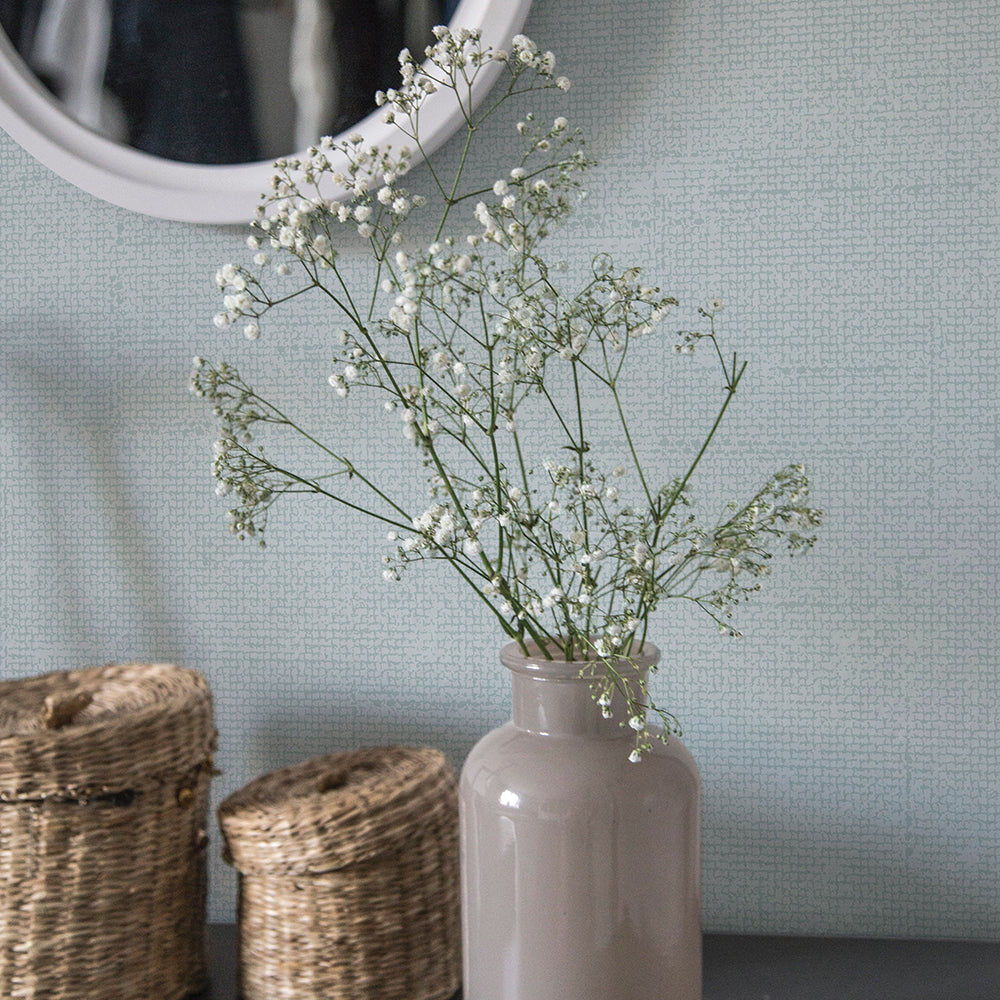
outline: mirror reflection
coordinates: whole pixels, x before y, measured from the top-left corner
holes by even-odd
[[[169,160],[203,164],[236,164],[281,157],[350,128],[374,109],[373,92],[399,84],[398,52],[405,47],[418,54],[433,40],[431,28],[449,20],[459,0],[0,0],[0,24],[30,70],[78,122],[116,141]]]

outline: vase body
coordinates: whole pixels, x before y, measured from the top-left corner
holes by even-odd
[[[701,1000],[700,781],[694,758],[678,739],[671,737],[666,745],[656,741],[637,764],[628,760],[635,736],[624,722],[624,704],[611,703],[612,719],[603,718],[580,671],[585,665],[527,657],[512,643],[504,648],[501,659],[512,673],[513,720],[479,740],[464,765],[460,785],[464,1000]],[[660,652],[648,644],[635,662],[640,673],[656,662]]]

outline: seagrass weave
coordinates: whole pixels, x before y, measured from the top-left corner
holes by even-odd
[[[0,996],[7,1000],[177,1000],[204,986],[207,976],[205,922],[207,801],[215,737],[211,696],[204,678],[194,671],[165,664],[125,664],[68,671],[0,683]]]
[[[240,983],[243,1000],[447,1000],[460,985],[460,946],[457,791],[455,775],[439,751],[417,747],[366,748],[322,757],[260,776],[229,797],[218,810],[228,860],[240,873],[239,917]]]

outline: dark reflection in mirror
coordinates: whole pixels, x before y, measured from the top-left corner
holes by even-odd
[[[0,24],[31,71],[78,122],[115,140],[165,159],[202,164],[235,164],[280,157],[348,129],[374,109],[373,92],[399,85],[398,54],[404,46],[419,54],[432,38],[431,28],[450,19],[458,0],[0,0]]]

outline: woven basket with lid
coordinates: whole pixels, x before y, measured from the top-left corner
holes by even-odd
[[[384,747],[328,755],[263,775],[226,799],[218,811],[228,859],[240,873],[239,960],[241,993],[246,1000],[447,1000],[461,985],[457,802],[456,776],[439,751],[418,747]]]
[[[177,1000],[204,986],[207,976],[205,926],[207,801],[216,733],[209,687],[200,673],[168,664],[125,664],[74,670],[0,683],[0,949],[0,997],[39,1000]]]

